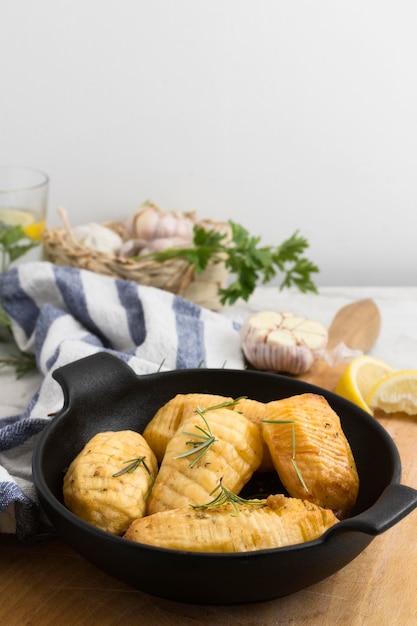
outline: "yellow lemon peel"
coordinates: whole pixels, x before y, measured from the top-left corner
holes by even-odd
[[[23,227],[25,234],[31,239],[37,242],[39,242],[42,240],[45,227],[45,220],[37,222],[28,226]]]
[[[373,414],[373,411],[366,399],[377,382],[386,376],[395,372],[395,369],[387,363],[375,357],[368,355],[360,355],[352,360],[342,374],[335,388],[335,392],[359,406],[368,413]]]
[[[380,379],[371,389],[366,397],[366,401],[369,407],[374,410],[379,409],[387,413],[405,413],[409,415],[417,415],[417,370],[410,369],[396,371]]]

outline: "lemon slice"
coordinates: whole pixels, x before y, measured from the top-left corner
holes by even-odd
[[[379,381],[386,376],[395,372],[394,368],[385,362],[369,355],[360,355],[352,360],[342,374],[336,386],[335,392],[353,402],[369,413],[373,413],[372,409],[366,399],[370,392]]]
[[[35,223],[35,218],[33,214],[29,211],[18,209],[12,209],[0,208],[0,221],[7,225],[12,226],[21,225],[22,227],[31,224]]]
[[[386,413],[402,412],[411,415],[417,415],[417,370],[409,369],[397,371],[384,377],[373,386],[366,397],[367,404],[373,409],[379,408]]]

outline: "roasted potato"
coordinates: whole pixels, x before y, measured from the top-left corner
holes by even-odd
[[[259,507],[249,504],[235,506],[229,502],[216,507],[197,510],[188,506],[158,513],[134,521],[124,535],[126,539],[165,548],[202,552],[242,552],[281,547],[300,543],[318,538],[329,528],[338,522],[332,511],[323,509],[309,502],[278,495],[268,497],[263,507],[261,502]]]
[[[217,395],[198,393],[191,393],[189,394],[178,394],[159,409],[144,430],[143,435],[154,452],[160,464],[164,456],[167,445],[177,431],[182,421],[195,411],[199,407],[203,409],[223,403],[231,402],[230,408],[234,408],[232,402],[232,398]]]
[[[305,393],[280,400],[267,403],[267,420],[275,421],[275,423],[262,423],[264,437],[269,449],[274,465],[285,488],[291,496],[308,500],[322,507],[331,509],[340,517],[345,517],[356,502],[359,486],[359,478],[351,449],[341,426],[339,417],[322,395],[310,393]]]
[[[150,490],[158,469],[157,462],[154,454],[143,437],[137,432],[126,430],[115,432],[111,431],[99,433],[93,437],[71,463],[64,477],[63,492],[65,504],[75,515],[101,529],[114,534],[122,534],[128,527],[132,521],[144,515],[146,511],[146,497]]]
[[[250,478],[262,461],[263,448],[259,428],[240,413],[226,408],[209,409],[202,414],[194,411],[185,419],[168,445],[151,493],[147,503],[147,513],[150,514],[191,504],[201,504],[207,501],[221,477],[228,489],[238,493]],[[203,445],[201,459],[196,445]]]
[[[259,472],[266,472],[273,471],[274,467],[268,447],[263,437],[262,424],[262,420],[266,418],[266,404],[259,401],[247,398],[242,398],[236,403],[235,410],[237,411],[241,411],[245,417],[255,424],[259,428],[263,444],[263,451],[262,462],[258,469]]]

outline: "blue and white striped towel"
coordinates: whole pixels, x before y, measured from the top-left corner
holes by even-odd
[[[164,291],[132,282],[98,275],[89,271],[56,266],[47,262],[23,264],[0,275],[0,296],[3,308],[11,320],[14,338],[20,349],[36,355],[38,369],[45,378],[23,415],[0,419],[0,516],[8,520],[6,532],[12,532],[24,539],[35,539],[52,531],[39,508],[31,476],[31,459],[37,436],[49,420],[48,416],[62,408],[62,389],[51,375],[53,370],[75,360],[102,350],[111,351],[129,364],[138,375],[167,370],[198,367],[213,367],[240,368],[244,367],[239,340],[239,323]]]

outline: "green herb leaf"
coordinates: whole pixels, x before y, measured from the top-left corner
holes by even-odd
[[[297,475],[297,476],[305,491],[308,491],[308,489],[301,472],[297,464],[296,459],[296,443],[295,424],[294,420],[273,420],[263,419],[262,422],[273,424],[290,424],[292,429],[292,457],[291,462]]]
[[[217,410],[223,408],[227,408],[236,406],[242,399],[246,399],[248,397],[246,396],[241,396],[234,399],[223,402],[216,405],[214,405],[204,408],[197,407],[196,411],[201,414],[210,411]]]
[[[133,473],[141,465],[143,466],[148,474],[151,478],[153,477],[151,472],[145,461],[146,457],[142,456],[143,457],[139,457],[125,461],[124,464],[129,464],[124,468],[117,472],[112,475],[114,477],[118,477],[126,473]]]
[[[255,500],[246,500],[235,494],[228,489],[223,484],[223,479],[221,478],[218,485],[212,491],[209,495],[212,495],[219,491],[219,493],[214,500],[202,505],[189,505],[196,510],[204,510],[213,508],[229,503],[231,503],[236,512],[231,514],[234,518],[241,513],[237,505],[253,506],[259,508],[265,507],[266,505],[265,501],[257,499]]]
[[[22,226],[18,225],[11,226],[0,221],[0,249],[2,258],[1,265],[1,271],[5,271],[9,267],[11,263],[19,258],[35,247],[39,245],[39,242],[32,241],[27,236]]]
[[[270,281],[279,273],[283,274],[280,289],[294,286],[303,292],[311,291],[318,292],[311,275],[319,271],[316,265],[302,255],[308,246],[307,240],[296,232],[278,247],[268,246],[260,247],[260,238],[251,236],[242,225],[229,221],[232,233],[231,241],[227,240],[227,235],[213,230],[207,230],[196,225],[194,229],[193,247],[187,248],[171,248],[145,255],[161,262],[174,258],[183,257],[194,267],[196,273],[203,271],[211,260],[223,260],[229,272],[234,275],[234,279],[228,287],[219,290],[221,304],[232,304],[241,297],[246,302],[259,283],[265,284]]]
[[[193,448],[181,454],[177,455],[174,459],[185,458],[197,454],[197,456],[189,466],[192,467],[204,456],[212,445],[216,440],[212,433],[209,425],[202,411],[198,406],[196,410],[204,422],[206,427],[205,429],[199,425],[195,425],[196,430],[197,430],[203,434],[186,432],[181,433],[194,438],[186,441],[186,445]]]
[[[11,330],[11,325],[10,320],[3,307],[0,301],[0,326],[4,326],[10,335],[11,335],[12,331]]]
[[[36,360],[34,355],[26,353],[16,349],[15,353],[11,354],[7,357],[0,358],[0,368],[4,368],[9,366],[14,368],[16,373],[16,377],[19,379],[25,375],[36,370]]]
[[[137,470],[138,467],[141,466],[145,469],[151,480],[151,484],[148,490],[144,495],[144,499],[147,500],[152,490],[155,478],[152,473],[145,461],[146,456],[136,458],[123,462],[128,465],[112,475],[114,477],[119,477],[127,473],[132,473]]]
[[[11,263],[39,244],[39,242],[35,242],[29,239],[21,225],[16,225],[11,226],[0,221],[0,271],[4,271],[8,269]],[[21,351],[15,346],[14,353],[10,354],[7,358],[0,358],[0,368],[10,366],[15,367],[17,378],[20,378],[26,374],[36,370],[36,363],[35,356]],[[5,328],[9,336],[12,337],[12,333],[10,320],[0,302],[0,326]]]
[[[197,424],[194,426],[198,433],[194,432],[183,431],[182,434],[194,438],[186,441],[186,445],[192,446],[192,449],[174,457],[176,459],[188,457],[197,454],[197,456],[191,463],[190,467],[192,467],[201,459],[216,440],[204,415],[207,412],[223,408],[234,407],[241,399],[246,398],[246,396],[242,396],[235,399],[226,401],[221,403],[204,408],[196,407],[196,411],[205,423],[206,429]]]
[[[23,352],[14,344],[8,356],[0,358],[0,368],[11,367],[15,369],[17,378],[19,379],[25,375],[35,370],[36,370],[36,360],[34,355]],[[6,338],[0,336],[0,340],[9,343],[11,338],[13,337],[10,320],[0,301],[0,327],[4,328],[7,334]]]

